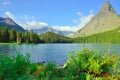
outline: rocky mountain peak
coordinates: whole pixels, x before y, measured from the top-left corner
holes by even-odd
[[[10,17],[7,17],[6,20],[13,21]]]
[[[7,25],[8,29],[15,29],[17,31],[23,31],[24,32],[25,31],[22,27],[15,23],[12,19],[8,17],[6,18],[0,17],[0,27],[6,27]]]
[[[75,37],[84,36],[86,36],[94,34],[103,32],[114,29],[120,26],[120,17],[117,13],[115,9],[113,7],[108,0],[106,0],[102,7],[101,8],[98,14],[97,14],[92,18],[90,22],[77,32],[75,33]]]
[[[108,13],[109,12],[116,13],[116,11],[113,7],[108,0],[106,0],[106,1],[103,5],[99,13]]]
[[[5,22],[8,24],[13,25],[17,25],[11,18],[7,17]]]

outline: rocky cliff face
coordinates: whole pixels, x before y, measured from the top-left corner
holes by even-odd
[[[22,27],[17,24],[10,18],[9,17],[5,18],[0,17],[0,27],[8,27],[8,29],[15,29],[16,31],[20,31],[24,32],[25,31]]]
[[[97,15],[93,17],[89,23],[77,32],[75,33],[75,37],[84,36],[93,34],[102,32],[110,30],[116,28],[120,26],[120,17],[116,12],[116,11],[113,7],[109,2],[110,1],[106,1],[103,5],[101,9]]]

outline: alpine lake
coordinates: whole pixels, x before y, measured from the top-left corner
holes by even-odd
[[[69,54],[73,54],[73,52],[75,52],[83,50],[85,48],[92,49],[90,50],[98,51],[100,54],[105,53],[109,53],[116,54],[120,55],[120,45],[118,44],[0,44],[0,54],[3,54],[11,56],[15,56],[17,54],[15,53],[20,53],[24,55],[28,53],[29,53],[31,57],[30,58],[32,62],[37,62],[37,63],[41,62],[39,63],[43,62],[47,63],[50,62],[54,63],[58,65],[63,65],[68,60]]]

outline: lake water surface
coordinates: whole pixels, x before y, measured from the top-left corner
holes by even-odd
[[[85,45],[81,44],[0,44],[0,54],[6,54],[10,56],[12,56],[16,54],[16,53],[20,53],[24,54],[28,53],[31,54],[31,61],[36,62],[44,62],[42,61],[48,62],[52,62],[57,64],[58,65],[62,65],[66,62],[68,58],[68,54],[71,52],[75,51],[79,51],[83,49],[84,48],[82,47],[91,49],[93,50],[97,50],[101,52],[99,53],[105,53],[109,51],[110,52],[114,54],[119,54],[120,52],[120,45],[117,45],[113,44],[115,45],[105,44],[83,44]]]

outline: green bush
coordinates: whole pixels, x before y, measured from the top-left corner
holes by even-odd
[[[27,75],[27,73],[30,63],[29,57],[31,56],[28,55],[24,56],[21,54],[17,54],[17,55],[11,58],[6,55],[0,55],[0,79],[5,80],[17,80],[15,79],[25,76],[23,75]]]
[[[30,74],[31,74],[37,71],[38,67],[38,64],[34,63],[31,63],[29,67]]]
[[[24,56],[21,54],[17,54],[17,55],[13,57],[9,57],[6,55],[0,55],[0,80],[58,80],[56,79],[61,80],[119,80],[120,78],[120,57],[116,55],[112,54],[106,55],[108,54],[100,55],[100,53],[88,49],[84,49],[84,50],[78,52],[74,52],[70,55],[68,60],[67,62],[67,66],[64,68],[57,68],[59,67],[52,63],[49,63],[45,65],[40,65],[36,63],[31,63],[30,60],[30,55],[28,55],[28,54]],[[44,67],[45,68],[41,71],[40,72],[38,76],[35,76],[34,73],[38,71],[42,67]]]
[[[40,73],[38,78],[41,80],[56,80],[58,76],[58,72],[56,70],[56,65],[52,63],[48,63],[47,65],[46,63],[46,66],[44,70]]]
[[[120,60],[119,56],[115,55],[111,54],[113,55],[106,55],[108,54],[101,55],[96,51],[97,52],[88,49],[84,49],[86,50],[83,50],[79,52],[73,52],[70,56],[67,63],[67,67],[62,69],[63,70],[57,70],[55,65],[54,67],[54,64],[50,64],[46,65],[46,69],[41,73],[39,75],[38,79],[45,80],[52,80],[50,79],[54,80],[58,79],[63,80],[104,80],[108,79],[112,80],[115,79],[119,79],[119,72],[120,68],[117,66],[120,66],[119,62]]]
[[[75,76],[81,74],[81,72],[87,73],[88,75],[88,73],[94,76],[95,77],[99,77],[103,75],[103,74],[108,75],[114,75],[112,74],[117,75],[119,75],[120,67],[117,66],[120,66],[120,60],[119,56],[115,55],[111,55],[103,54],[105,55],[100,55],[100,53],[87,49],[84,50],[79,52],[75,52],[70,55],[68,62],[68,66],[70,66],[74,71]]]

